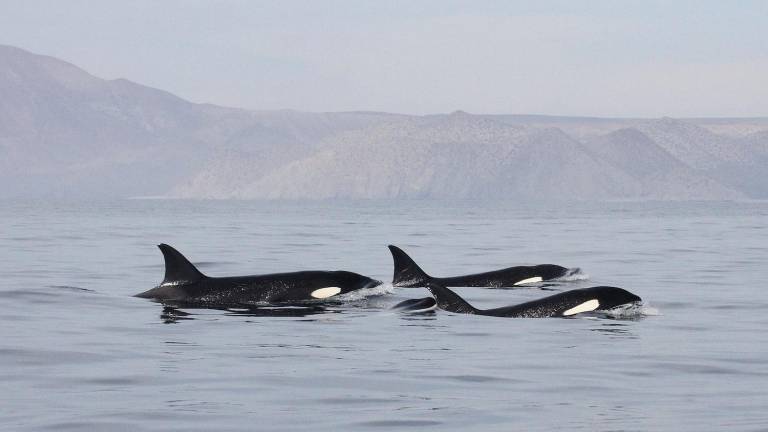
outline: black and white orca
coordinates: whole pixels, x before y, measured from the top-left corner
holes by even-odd
[[[165,277],[161,284],[154,288],[135,296],[166,301],[191,303],[192,302],[222,305],[235,305],[247,303],[281,303],[325,299],[358,290],[378,286],[381,282],[356,273],[344,271],[305,271],[248,276],[224,277],[210,277],[203,274],[180,253],[169,245],[160,243],[159,247],[163,254],[165,262]]]
[[[532,266],[521,266],[511,267],[499,270],[461,276],[441,278],[431,277],[418,266],[406,253],[396,246],[388,245],[393,257],[394,264],[393,287],[425,287],[429,281],[433,281],[444,286],[473,287],[510,287],[550,280],[578,272],[578,269],[572,271],[562,266],[550,264],[544,264]]]
[[[426,286],[434,297],[437,307],[450,312],[501,317],[528,318],[559,317],[566,317],[586,312],[611,309],[618,306],[640,302],[640,297],[622,288],[603,286],[571,290],[536,300],[515,305],[492,309],[481,310],[474,307],[448,288],[431,280]]]
[[[432,311],[436,309],[437,305],[436,300],[432,297],[425,297],[427,298],[414,299],[410,299],[400,302],[390,309],[401,312],[416,313],[423,313]]]

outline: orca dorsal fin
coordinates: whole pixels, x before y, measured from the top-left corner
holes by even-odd
[[[480,311],[468,303],[454,292],[444,286],[433,281],[429,281],[427,285],[428,289],[434,297],[439,308],[449,312],[471,314],[479,313]]]
[[[157,246],[163,254],[165,263],[165,274],[164,279],[161,285],[173,285],[188,284],[197,282],[205,277],[190,261],[174,248],[166,244],[161,244]]]
[[[417,287],[426,286],[427,282],[433,278],[428,275],[401,249],[392,245],[388,246],[393,257],[394,267],[392,286],[409,287]]]

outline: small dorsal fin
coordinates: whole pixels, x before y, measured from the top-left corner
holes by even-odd
[[[166,244],[157,245],[164,255],[165,265],[165,276],[161,285],[171,284],[175,285],[180,284],[187,284],[197,282],[206,277],[179,252],[172,247]]]
[[[459,313],[474,314],[481,312],[455,293],[441,284],[432,281],[428,281],[427,287],[435,299],[436,303],[439,308],[449,312]]]

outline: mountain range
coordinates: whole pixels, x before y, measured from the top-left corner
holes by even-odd
[[[146,196],[203,199],[486,199],[510,201],[531,200],[720,200],[768,198],[768,118],[633,119],[515,115],[481,115],[462,112],[421,116],[371,112],[314,113],[294,111],[256,111],[192,103],[166,92],[121,79],[105,81],[61,60],[0,44],[0,198],[112,198]]]

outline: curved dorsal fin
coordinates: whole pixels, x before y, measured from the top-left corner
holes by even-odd
[[[438,307],[449,312],[459,313],[474,314],[482,312],[471,305],[454,292],[442,285],[433,281],[430,281],[426,284],[428,289],[435,299],[437,306]]]
[[[172,284],[174,285],[194,283],[205,277],[202,273],[179,252],[172,247],[166,244],[157,245],[163,254],[165,262],[165,276],[161,285]]]
[[[401,249],[392,245],[388,245],[393,257],[394,266],[393,279],[393,285],[403,287],[416,287],[425,286],[428,281],[433,279],[427,274]]]

